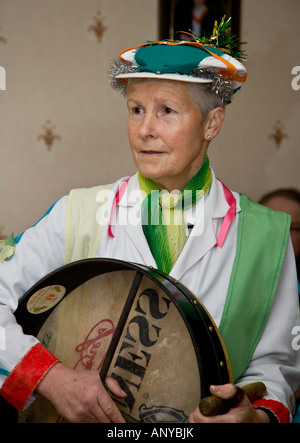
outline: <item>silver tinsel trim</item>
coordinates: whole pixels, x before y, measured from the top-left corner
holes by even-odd
[[[202,78],[211,81],[207,85],[210,90],[221,97],[223,104],[230,104],[231,102],[234,87],[233,86],[233,82],[226,80],[223,76],[212,70],[194,69],[196,70],[191,71],[190,76]]]
[[[124,83],[123,79],[117,78],[115,77],[118,75],[139,72],[139,70],[123,63],[118,59],[114,59],[109,67],[108,72],[108,77],[112,88],[120,92],[121,92],[122,95],[126,96],[127,94],[127,87],[126,83]]]
[[[232,93],[233,95],[233,84],[231,81],[225,80],[223,76],[212,70],[196,69],[191,71],[190,75],[194,77],[202,78],[210,81],[207,86],[210,90],[221,97],[223,104],[227,104],[231,103]],[[110,83],[113,89],[120,91],[122,95],[126,96],[127,92],[127,86],[123,79],[116,78],[117,75],[133,73],[142,71],[129,65],[123,63],[118,59],[112,60],[112,62],[108,70],[108,75]]]

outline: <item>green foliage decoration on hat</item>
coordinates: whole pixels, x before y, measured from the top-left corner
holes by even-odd
[[[247,56],[246,52],[238,49],[240,45],[246,44],[248,42],[240,42],[236,36],[231,34],[232,27],[231,29],[230,23],[232,19],[231,17],[226,20],[226,15],[224,15],[220,23],[215,20],[213,31],[209,37],[204,33],[203,37],[200,37],[190,30],[190,34],[182,31],[180,33],[192,35],[196,42],[200,43],[204,45],[208,45],[216,47],[224,50],[230,54],[233,57],[240,61],[244,60],[245,62]]]

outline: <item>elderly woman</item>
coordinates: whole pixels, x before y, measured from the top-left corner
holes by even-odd
[[[121,53],[119,62],[111,66],[110,75],[113,87],[121,90],[127,98],[129,143],[138,172],[113,184],[108,202],[95,205],[96,197],[105,187],[74,191],[57,202],[40,222],[16,239],[15,253],[8,252],[0,266],[0,288],[1,324],[8,330],[6,351],[0,351],[1,380],[1,395],[20,411],[33,399],[34,391],[49,399],[61,415],[71,422],[124,422],[122,415],[101,382],[97,371],[75,371],[66,367],[33,337],[24,335],[15,321],[13,313],[21,296],[38,280],[65,263],[88,257],[109,257],[155,267],[179,280],[195,294],[206,307],[219,327],[229,353],[235,384],[211,386],[211,392],[217,397],[228,399],[235,397],[237,387],[256,380],[263,381],[267,387],[266,396],[251,403],[246,396],[235,402],[226,414],[206,418],[197,407],[189,418],[189,422],[288,422],[294,412],[293,393],[300,375],[299,356],[291,347],[291,330],[297,323],[297,283],[293,253],[288,235],[289,223],[287,216],[275,213],[254,203],[245,196],[231,191],[216,178],[209,165],[207,154],[209,143],[219,134],[225,115],[225,106],[244,82],[247,74],[244,66],[225,49],[199,41],[185,42],[148,42],[148,43]],[[170,213],[179,211],[180,224],[171,217],[169,223],[164,223],[163,195],[171,195],[175,201],[169,208]],[[105,218],[101,236],[97,234],[96,211],[105,204],[109,217]],[[125,398],[126,394],[112,377],[106,377],[107,388],[117,397]],[[141,222],[133,224],[122,223],[132,209]],[[161,214],[159,223],[150,224],[155,204],[161,205],[155,209]],[[143,198],[133,202],[129,199],[137,190]],[[185,204],[185,193],[192,190],[192,198]],[[200,206],[205,209],[200,221],[198,215]],[[156,202],[153,191],[158,191],[160,197]],[[6,246],[15,247],[7,241]]]

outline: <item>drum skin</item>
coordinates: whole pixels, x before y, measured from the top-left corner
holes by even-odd
[[[100,370],[102,379],[108,374],[115,378],[128,395],[125,400],[113,398],[127,422],[187,422],[189,414],[197,407],[201,398],[210,395],[209,386],[213,384],[224,384],[232,381],[230,366],[225,348],[217,328],[208,312],[195,296],[183,285],[169,276],[153,268],[113,259],[96,258],[77,261],[62,267],[43,278],[23,296],[15,315],[25,334],[32,334],[67,366],[76,370]],[[31,406],[19,415],[19,422],[63,422],[64,420],[46,399],[38,397]]]

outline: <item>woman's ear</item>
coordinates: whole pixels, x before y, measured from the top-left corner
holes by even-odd
[[[211,111],[206,119],[204,126],[205,130],[204,132],[206,140],[211,140],[217,136],[221,129],[225,116],[225,109],[221,107],[216,107],[218,108],[215,108]]]

